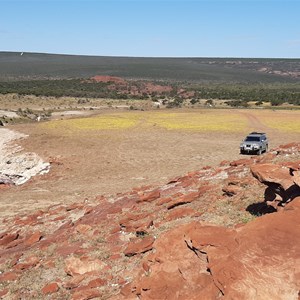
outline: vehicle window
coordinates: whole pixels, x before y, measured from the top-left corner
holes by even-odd
[[[248,140],[248,142],[255,141],[260,141],[260,139],[261,138],[257,137],[248,136],[245,141],[247,142]]]

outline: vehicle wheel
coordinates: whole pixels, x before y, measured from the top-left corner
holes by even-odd
[[[257,153],[257,155],[261,155],[262,154],[262,150],[260,148]]]
[[[265,154],[268,150],[268,145],[266,145],[265,152]]]
[[[244,154],[244,151],[242,150],[240,150],[240,154]]]

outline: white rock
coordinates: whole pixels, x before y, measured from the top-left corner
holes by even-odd
[[[22,152],[23,149],[18,145],[11,143],[21,138],[26,138],[27,135],[4,128],[0,128],[0,177],[6,178],[13,182],[14,184],[19,185],[24,183],[34,176],[38,174],[44,174],[48,172],[50,168],[50,164],[42,160],[36,153],[32,153],[28,152],[26,153]]]

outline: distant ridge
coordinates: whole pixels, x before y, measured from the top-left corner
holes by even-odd
[[[93,56],[81,55],[55,54],[21,52],[0,52],[0,81],[15,80],[50,79],[87,78],[98,75],[105,75],[121,77],[129,79],[163,80],[180,81],[211,82],[264,82],[268,83],[273,82],[298,82],[300,78],[300,59],[277,59],[255,58],[160,58],[126,57]]]

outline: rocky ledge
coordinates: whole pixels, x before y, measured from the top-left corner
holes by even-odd
[[[300,188],[299,184],[300,170],[300,142],[279,147],[261,156],[246,158],[231,162],[223,161],[218,168],[205,167],[200,170],[173,179],[161,187],[148,186],[136,188],[129,192],[106,198],[102,196],[69,205],[57,205],[25,215],[16,216],[2,220],[0,238],[0,297],[6,299],[177,299],[298,299],[300,287]]]
[[[19,185],[24,183],[34,176],[38,174],[44,174],[48,172],[50,168],[50,164],[42,160],[36,153],[28,152],[23,152],[22,147],[14,143],[16,140],[28,137],[25,135],[8,129],[0,128],[0,135],[1,136],[0,143],[0,188],[9,185]]]

